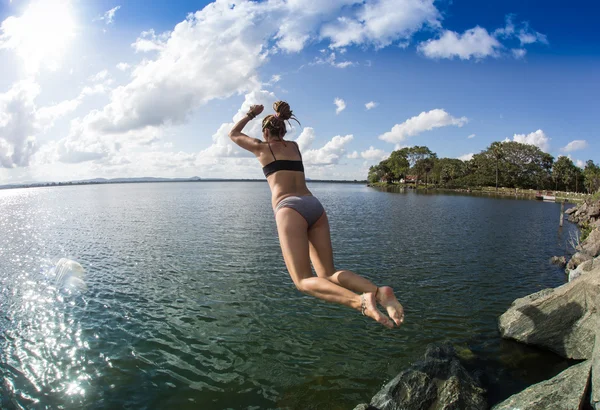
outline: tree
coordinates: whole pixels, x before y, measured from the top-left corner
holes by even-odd
[[[408,161],[406,157],[406,151],[402,150],[396,150],[391,153],[389,158],[386,161],[388,167],[393,177],[393,180],[398,180],[406,175],[410,166]]]
[[[433,164],[430,162],[424,162],[421,160],[437,158],[437,155],[433,152],[427,147],[423,146],[415,146],[413,147],[403,149],[412,171],[416,174],[415,186],[418,182],[420,177],[423,173],[427,174],[433,167]]]
[[[554,181],[555,185],[555,190],[559,190],[559,183],[564,184],[565,179],[570,167],[572,166],[572,161],[568,157],[564,156],[559,156],[553,166],[552,173],[552,177]]]
[[[435,157],[430,157],[426,158],[423,158],[418,160],[415,165],[413,169],[417,170],[417,175],[420,175],[424,173],[426,177],[426,186],[427,188],[428,180],[428,175],[429,173],[433,168],[435,164]]]
[[[584,185],[588,193],[593,193],[597,192],[600,188],[600,167],[593,162],[592,160],[588,160],[585,167],[583,172],[584,178]]]
[[[495,159],[496,175],[496,191],[498,191],[498,181],[499,167],[499,163],[503,156],[502,143],[500,142],[493,142],[490,147],[489,149]]]

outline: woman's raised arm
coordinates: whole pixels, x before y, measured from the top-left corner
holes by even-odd
[[[253,105],[245,116],[241,120],[236,123],[229,133],[231,140],[241,147],[245,149],[254,153],[258,151],[260,147],[261,141],[255,138],[252,138],[242,132],[243,128],[249,121],[253,119],[263,111],[264,107],[261,105]]]

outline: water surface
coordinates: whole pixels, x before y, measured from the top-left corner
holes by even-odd
[[[358,184],[311,183],[309,187],[324,205],[330,219],[336,266],[357,271],[377,283],[393,286],[406,310],[406,323],[401,329],[387,330],[354,311],[300,294],[294,287],[281,256],[266,182],[184,183],[96,185],[8,190],[0,191],[0,346],[1,408],[161,408],[220,409],[229,408],[348,409],[367,400],[400,371],[423,354],[428,343],[448,340],[463,349],[469,349],[485,368],[491,403],[562,370],[568,364],[555,356],[499,339],[497,320],[515,298],[565,282],[564,272],[548,263],[551,256],[568,253],[565,243],[577,229],[568,222],[558,230],[560,205],[524,200],[460,195],[381,192]],[[86,270],[80,281],[72,273],[56,272],[61,257],[77,262]]]

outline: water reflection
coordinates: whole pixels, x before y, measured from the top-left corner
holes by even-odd
[[[84,397],[91,378],[86,361],[86,352],[89,348],[78,319],[81,311],[85,309],[86,303],[80,292],[85,288],[83,267],[77,262],[63,258],[54,264],[48,263],[39,276],[28,278],[23,274],[12,283],[10,304],[6,306],[5,317],[8,321],[4,333],[5,340],[2,344],[1,363],[10,377],[5,377],[5,388],[12,397],[12,404],[19,408],[23,408],[39,404],[46,406],[51,403],[77,402],[79,397]],[[30,396],[32,392],[36,392],[35,397]]]

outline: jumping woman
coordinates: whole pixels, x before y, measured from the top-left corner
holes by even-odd
[[[260,163],[272,193],[272,206],[274,211],[279,238],[285,264],[297,289],[302,292],[330,302],[338,303],[355,309],[389,328],[400,326],[404,319],[403,307],[396,298],[392,289],[387,286],[378,287],[370,281],[349,270],[335,270],[329,224],[326,212],[317,198],[312,195],[306,185],[302,156],[296,141],[283,140],[286,133],[286,121],[297,120],[286,102],[278,101],[273,106],[275,114],[266,116],[262,123],[263,141],[245,135],[242,131],[245,125],[263,111],[263,105],[253,105],[245,117],[236,123],[229,134],[233,142],[254,154]],[[376,307],[378,303],[387,310],[389,318]],[[317,276],[313,276],[311,268],[311,260]]]

